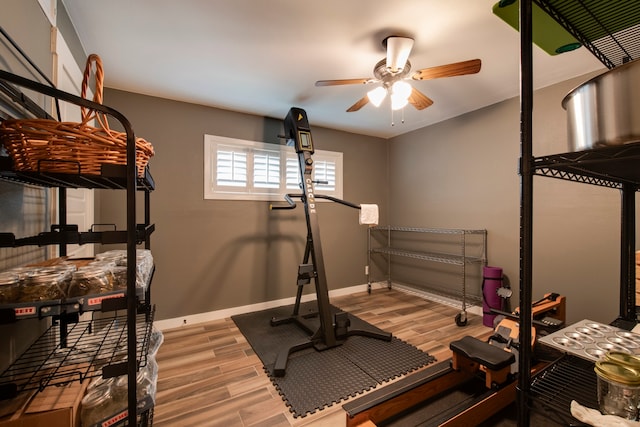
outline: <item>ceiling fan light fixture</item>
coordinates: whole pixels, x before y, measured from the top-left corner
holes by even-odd
[[[392,36],[385,39],[387,52],[386,63],[387,68],[393,73],[397,73],[403,70],[405,66],[414,43],[413,38],[405,37]]]
[[[395,111],[395,110],[399,110],[403,108],[408,104],[408,100],[400,98],[392,97],[391,100],[391,109]]]
[[[404,108],[408,103],[408,98],[406,98],[391,94],[391,109],[394,110],[398,110]]]
[[[375,89],[368,91],[367,96],[369,100],[375,107],[379,107],[383,101],[386,96],[386,91],[383,87],[379,86]]]
[[[393,83],[392,88],[392,95],[404,99],[408,99],[411,94],[412,90],[411,85],[405,81],[400,80]]]
[[[404,81],[400,80],[394,83],[391,88],[391,106],[392,110],[397,110],[403,108],[408,104],[408,100],[412,92],[412,88],[410,84]]]

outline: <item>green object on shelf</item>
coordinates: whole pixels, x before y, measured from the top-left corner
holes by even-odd
[[[532,6],[532,38],[534,43],[550,55],[555,55],[574,50],[582,46],[578,41],[549,15],[534,3]],[[501,0],[492,7],[493,13],[507,23],[517,31],[519,30],[519,0]]]

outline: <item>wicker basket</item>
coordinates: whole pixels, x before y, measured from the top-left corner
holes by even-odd
[[[127,146],[126,133],[111,130],[105,114],[84,108],[80,109],[82,114],[82,122],[62,122],[46,119],[10,119],[0,122],[0,140],[13,160],[15,170],[31,172],[47,172],[77,174],[100,175],[102,163],[123,165],[127,163],[126,154]],[[98,55],[93,54],[88,56],[82,83],[82,98],[86,97],[93,62],[96,66],[94,102],[102,104],[103,76],[102,61]],[[154,151],[152,145],[142,138],[136,138],[136,165],[138,176],[143,176],[145,168]],[[96,120],[98,127],[90,126]]]

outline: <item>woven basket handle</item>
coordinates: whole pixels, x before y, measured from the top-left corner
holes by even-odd
[[[95,75],[95,91],[93,97],[93,101],[102,105],[103,95],[103,84],[104,76],[102,60],[97,54],[90,54],[87,59],[81,88],[81,97],[86,98],[91,74],[93,62],[96,66]],[[83,122],[92,115],[92,111],[84,107],[81,107],[82,118]]]

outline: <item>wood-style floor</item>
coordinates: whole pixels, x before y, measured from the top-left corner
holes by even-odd
[[[263,370],[262,364],[232,320],[226,319],[164,331],[165,340],[157,355],[159,370],[157,398],[153,422],[155,426],[210,426],[239,427],[316,426],[339,427],[346,424],[346,414],[342,408],[344,401],[305,417],[294,418]],[[449,359],[449,343],[468,334],[485,340],[492,330],[482,325],[482,317],[468,313],[468,326],[457,327],[454,316],[461,310],[424,299],[401,290],[375,289],[370,296],[367,292],[332,298],[332,304],[380,328],[434,356],[439,361]]]

